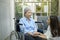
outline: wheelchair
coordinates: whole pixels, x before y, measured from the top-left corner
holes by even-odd
[[[21,24],[20,25],[19,20],[15,20],[15,31],[12,32],[10,36],[10,40],[13,40],[11,39],[12,37],[13,32],[17,40],[24,40],[24,32],[22,32],[21,33],[20,28],[23,24]],[[43,26],[45,25],[42,25],[43,22],[35,22],[36,24],[40,24]],[[39,32],[43,33],[43,31],[44,27],[41,31],[41,29],[36,30]]]

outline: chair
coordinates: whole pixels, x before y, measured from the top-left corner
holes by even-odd
[[[39,28],[38,28],[37,32],[38,30],[38,32],[43,33],[43,29]],[[34,22],[37,24],[41,24],[43,27],[42,22],[36,22],[38,21]]]

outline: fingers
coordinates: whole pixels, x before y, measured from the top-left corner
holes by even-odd
[[[41,33],[37,32],[34,32],[34,35],[39,35]]]
[[[47,39],[47,37],[43,35],[37,35],[42,38]]]

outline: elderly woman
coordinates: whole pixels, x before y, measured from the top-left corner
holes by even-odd
[[[35,25],[35,21],[31,18],[32,13],[30,9],[29,8],[25,8],[24,11],[24,17],[20,19],[20,22],[19,23],[23,24],[24,33],[25,37],[25,40],[43,40],[41,38],[36,35],[38,35],[41,33],[37,32],[38,27]],[[21,29],[22,31],[22,28]]]

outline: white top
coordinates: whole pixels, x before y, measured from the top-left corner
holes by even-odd
[[[50,26],[48,26],[47,30],[44,34],[47,36],[47,40],[60,40],[60,37],[52,37]]]
[[[50,40],[60,40],[60,37],[53,37],[55,38],[51,38]]]
[[[46,35],[47,39],[48,40],[51,38],[52,38],[52,36],[50,26],[48,26],[47,31],[43,34]]]

